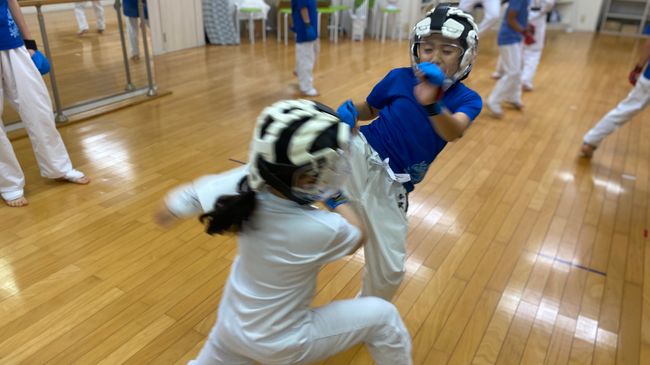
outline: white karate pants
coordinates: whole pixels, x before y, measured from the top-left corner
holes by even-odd
[[[618,128],[627,122],[646,107],[650,100],[650,80],[644,76],[641,76],[634,87],[625,99],[621,101],[618,105],[603,117],[592,129],[587,132],[583,138],[584,142],[595,147],[599,146],[603,139],[612,133]]]
[[[503,102],[522,103],[521,96],[522,92],[521,87],[522,63],[522,42],[499,47],[500,58],[503,69],[503,74],[496,84],[488,99],[488,103],[493,107],[497,107]]]
[[[479,34],[483,33],[497,23],[499,19],[501,6],[501,0],[460,0],[458,7],[465,12],[472,13],[474,8],[477,3],[482,3],[484,14],[482,21],[478,24],[479,30]]]
[[[0,99],[4,96],[17,111],[24,125],[30,139],[42,177],[49,178],[58,178],[63,176],[73,168],[66,149],[60,135],[56,129],[50,97],[46,86],[40,74],[33,63],[29,53],[24,46],[14,49],[0,51],[0,73],[2,77],[2,83],[0,91]],[[13,200],[23,196],[23,190],[25,183],[25,178],[4,128],[0,128],[0,192],[4,200]],[[0,103],[0,116],[2,112],[2,103]]]
[[[295,49],[296,59],[296,71],[298,78],[300,91],[306,93],[314,89],[313,82],[313,71],[319,50],[319,39],[309,42],[296,43]]]
[[[309,310],[308,336],[302,346],[303,352],[297,353],[293,361],[288,362],[286,358],[276,359],[271,352],[262,359],[250,359],[248,348],[255,344],[244,344],[232,339],[238,335],[229,333],[232,329],[218,320],[205,344],[196,359],[189,362],[188,365],[251,365],[256,362],[267,365],[309,364],[329,357],[360,343],[366,344],[376,364],[381,365],[412,365],[411,340],[396,308],[390,303],[378,298],[364,297],[355,299],[336,301],[324,306]],[[305,331],[304,327],[296,330]],[[283,344],[279,341],[279,347]]]
[[[89,28],[85,14],[85,2],[77,2],[74,9],[75,15],[78,25],[79,31],[84,31],[89,29]],[[105,28],[104,8],[102,6],[99,0],[95,0],[97,1],[92,1],[92,5],[94,9],[96,21],[96,26],[98,30],[104,30]]]

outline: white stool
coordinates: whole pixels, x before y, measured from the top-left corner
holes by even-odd
[[[318,24],[319,28],[318,31],[318,35],[320,38],[321,15],[324,13],[330,16],[329,22],[333,23],[332,25],[328,25],[327,27],[329,31],[329,40],[337,43],[338,39],[338,10],[333,7],[324,7],[320,8],[317,8],[318,20]]]
[[[283,17],[284,40],[284,44],[288,46],[288,35],[289,31],[288,26],[288,19],[291,14],[292,14],[292,10],[289,8],[280,8],[279,10],[278,8],[277,19],[277,41],[280,42],[281,36],[282,31],[280,30],[282,29],[280,25],[280,15],[284,16]]]
[[[402,31],[401,27],[399,23],[399,17],[401,10],[395,7],[386,7],[381,9],[382,14],[383,12],[382,29],[381,33],[382,43],[385,43],[387,25],[389,19],[389,15],[391,15],[393,19],[393,39],[397,30],[398,34],[398,40],[401,41],[402,37]]]
[[[237,31],[239,35],[240,29],[240,25],[239,21],[244,19],[239,19],[239,13],[248,14],[248,18],[249,38],[251,43],[254,43],[254,17],[257,13],[262,14],[263,10],[260,8],[256,8],[242,7],[237,10]],[[266,42],[266,17],[261,18],[262,22],[262,29],[263,41]]]

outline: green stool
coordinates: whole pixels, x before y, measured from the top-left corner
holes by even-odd
[[[248,18],[249,38],[251,43],[254,43],[254,15],[259,13],[261,14],[263,10],[260,8],[250,8],[244,7],[242,8],[238,8],[238,12],[244,14],[248,14]],[[262,29],[263,41],[266,42],[266,18],[262,18],[263,27]],[[240,30],[239,27],[239,17],[237,20],[237,29],[238,35]]]

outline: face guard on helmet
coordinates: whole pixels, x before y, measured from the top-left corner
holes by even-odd
[[[426,17],[419,21],[413,29],[410,42],[410,50],[412,67],[417,71],[417,66],[420,62],[420,48],[428,44],[431,47],[439,47],[443,55],[447,53],[447,56],[458,55],[458,69],[453,75],[449,76],[448,86],[458,81],[465,79],[469,74],[478,52],[478,28],[471,15],[457,8],[446,5],[440,5],[427,13]],[[427,38],[434,34],[439,34],[447,39],[457,41],[460,45],[449,43],[436,45],[427,43]],[[454,47],[459,48],[454,51]]]
[[[263,110],[258,118],[250,151],[250,161],[249,182],[252,189],[257,192],[267,185],[275,189],[290,199],[300,204],[309,204],[326,198],[339,190],[348,172],[346,154],[350,137],[350,127],[341,121],[336,113],[325,105],[310,100],[286,100],[275,103]]]

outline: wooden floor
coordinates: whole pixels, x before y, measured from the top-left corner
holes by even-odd
[[[395,301],[413,338],[415,364],[650,364],[650,272],[650,252],[647,234],[650,223],[650,111],[646,110],[606,140],[591,162],[577,158],[582,134],[631,90],[626,80],[640,42],[635,39],[559,32],[550,34],[533,92],[524,94],[525,112],[507,110],[504,120],[495,120],[482,113],[462,140],[446,147],[411,197],[407,276]],[[0,364],[183,364],[195,356],[215,320],[218,303],[236,248],[233,238],[208,237],[194,219],[167,231],[153,225],[152,214],[169,188],[201,175],[231,168],[245,158],[256,114],[271,101],[295,96],[294,47],[277,44],[272,36],[265,44],[198,48],[157,57],[155,64],[159,84],[173,95],[60,129],[75,164],[94,179],[88,187],[62,184],[40,179],[28,138],[13,141],[27,178],[28,208],[0,208]],[[408,64],[408,42],[351,42],[346,38],[336,46],[324,41],[315,74],[315,85],[323,95],[317,99],[335,106],[347,98],[362,99],[390,68]],[[354,296],[359,286],[363,262],[360,255],[326,266],[319,277],[316,305]],[[498,54],[491,34],[482,40],[480,57],[467,83],[486,97],[495,83],[490,78]],[[360,346],[329,359],[322,364],[372,364],[368,351]],[[52,35],[54,41],[70,37],[64,26]],[[80,47],[83,57],[94,58],[94,48]],[[64,63],[61,73],[72,72]]]

